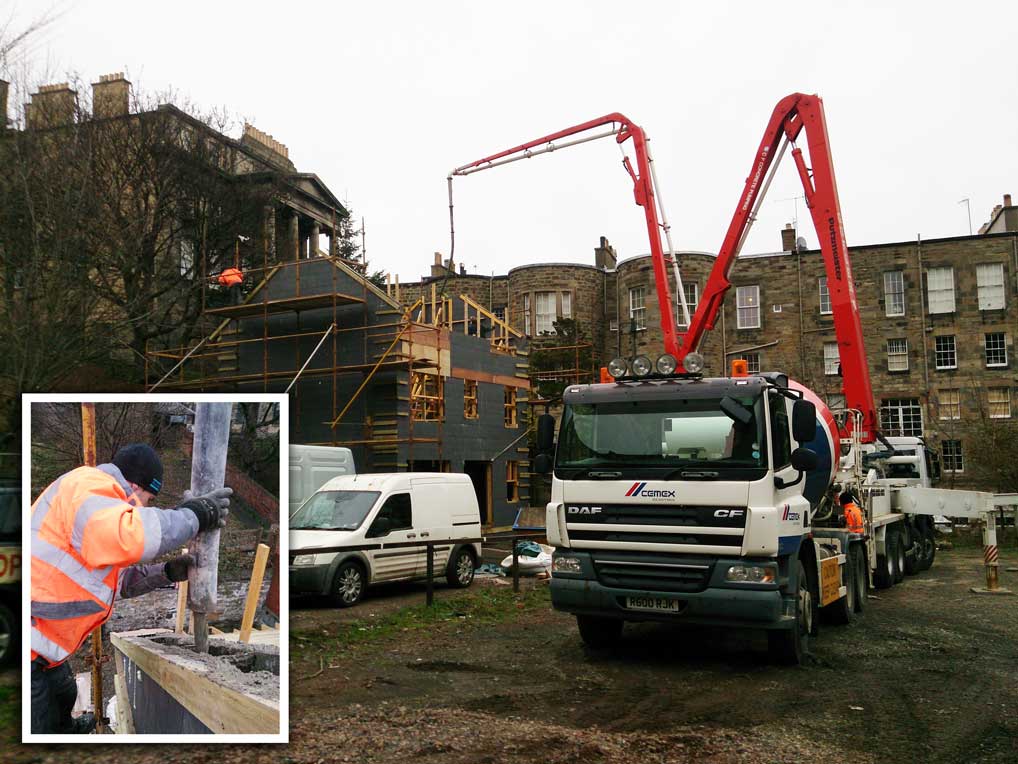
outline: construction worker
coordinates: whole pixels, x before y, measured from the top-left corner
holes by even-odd
[[[236,267],[229,267],[222,271],[218,278],[218,283],[229,291],[230,299],[230,304],[237,305],[241,304],[241,286],[243,282],[243,275],[240,269]]]
[[[54,480],[33,504],[30,541],[31,555],[31,642],[32,674],[31,728],[33,733],[88,733],[96,726],[93,713],[71,719],[71,713],[77,694],[74,676],[66,661],[94,631],[110,617],[117,591],[126,598],[186,579],[191,556],[180,556],[161,564],[134,565],[151,561],[185,544],[199,532],[225,525],[232,488],[220,488],[198,498],[185,493],[184,501],[176,509],[159,509],[146,506],[161,491],[163,471],[161,460],[149,445],[130,444],[118,450],[111,463],[80,467]]]
[[[854,533],[865,533],[864,519],[862,511],[855,502],[851,494],[846,491],[840,495],[840,501],[848,530]]]

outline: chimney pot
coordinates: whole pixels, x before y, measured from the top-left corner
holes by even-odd
[[[1012,203],[1012,198],[1011,194],[1004,194],[1003,199],[1003,207],[1009,207],[1013,206]]]
[[[434,265],[439,266],[442,264],[442,254],[439,252],[434,252]]]

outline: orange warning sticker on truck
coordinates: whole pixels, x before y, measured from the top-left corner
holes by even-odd
[[[840,572],[840,565],[837,557],[830,557],[821,561],[821,605],[825,606],[839,599],[839,594],[841,585]]]
[[[20,547],[0,547],[0,584],[14,584],[21,580],[21,563],[22,555]]]

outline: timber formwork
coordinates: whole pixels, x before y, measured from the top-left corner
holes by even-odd
[[[339,258],[319,257],[269,265],[245,274],[251,286],[240,305],[219,304],[207,297],[204,337],[185,346],[148,351],[145,389],[223,392],[288,392],[291,397],[290,416],[291,442],[351,447],[359,471],[464,470],[464,460],[492,460],[492,483],[501,484],[503,470],[524,486],[514,503],[525,502],[529,463],[526,434],[529,423],[526,403],[530,389],[524,336],[467,296],[443,297],[437,287],[411,305],[403,305]],[[480,389],[480,416],[473,421],[464,421],[464,381]],[[513,390],[519,410],[511,428],[504,422],[502,390]],[[514,466],[493,463],[512,456]]]

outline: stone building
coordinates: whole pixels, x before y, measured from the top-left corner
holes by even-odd
[[[1013,342],[1018,331],[1018,209],[1007,194],[977,235],[855,246],[850,251],[875,396],[885,434],[923,435],[939,446],[949,475],[957,485],[973,485],[965,471],[971,425],[984,419],[1018,417],[1013,400],[1018,384]],[[733,359],[747,359],[751,371],[783,370],[812,388],[835,406],[843,405],[837,345],[821,252],[797,247],[797,232],[789,225],[781,233],[781,249],[741,256],[730,274],[732,283],[714,330],[706,334],[699,349],[706,359],[706,374],[726,374]],[[454,290],[471,283],[481,301],[487,289],[497,310],[506,310],[509,322],[532,340],[531,360],[555,339],[554,320],[565,316],[580,321],[595,348],[595,364],[602,365],[615,356],[658,355],[664,350],[651,258],[648,254],[619,260],[603,236],[591,264],[535,263],[514,268],[506,276],[453,275],[439,260],[434,274],[422,283],[402,286],[410,294],[432,286]],[[712,253],[687,251],[677,253],[690,314],[694,312],[716,258]]]

